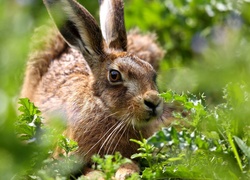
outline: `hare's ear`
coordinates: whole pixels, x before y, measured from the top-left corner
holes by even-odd
[[[91,14],[87,10],[74,0],[44,0],[44,4],[45,4],[50,15],[54,21],[58,28],[60,32],[68,44],[80,50],[90,65],[95,62],[89,62],[90,60],[89,58],[93,59],[93,56],[100,56],[104,54],[104,42],[101,31],[95,20]]]
[[[109,48],[113,48],[119,50],[126,51],[127,49],[127,38],[124,20],[124,16],[123,1],[121,0],[99,0],[100,8],[100,19],[101,29],[105,40]]]

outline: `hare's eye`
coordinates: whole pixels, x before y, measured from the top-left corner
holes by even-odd
[[[122,80],[122,78],[120,72],[116,70],[110,70],[109,73],[109,78],[110,82],[114,83],[119,82],[123,81]]]

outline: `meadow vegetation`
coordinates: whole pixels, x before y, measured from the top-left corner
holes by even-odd
[[[136,140],[130,140],[140,145],[138,153],[133,155],[131,159],[139,159],[141,170],[141,174],[135,174],[129,179],[250,179],[250,81],[250,58],[249,54],[250,44],[250,2],[245,0],[125,0],[125,17],[127,29],[138,28],[143,32],[153,31],[157,34],[159,42],[167,52],[161,64],[160,71],[157,79],[162,96],[166,102],[182,107],[182,111],[172,112],[175,119],[169,127],[164,127],[148,139]],[[1,179],[64,179],[75,178],[80,165],[76,157],[69,155],[78,148],[75,142],[62,135],[65,125],[55,117],[54,125],[48,127],[43,125],[41,112],[27,99],[18,99],[28,55],[30,42],[34,29],[46,23],[49,17],[41,1],[33,0],[0,0],[0,69],[0,169]],[[110,179],[119,165],[130,160],[124,159],[118,153],[113,156],[108,155],[103,158],[94,155],[95,168],[102,171],[105,178]],[[98,1],[78,0],[93,14],[98,18]],[[50,158],[54,148],[57,144],[67,152],[58,159]],[[184,112],[188,116],[183,116]]]

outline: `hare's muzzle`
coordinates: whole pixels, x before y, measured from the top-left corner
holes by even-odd
[[[144,98],[144,102],[145,108],[148,112],[149,115],[148,120],[149,120],[154,117],[157,117],[161,115],[163,111],[163,99],[159,96],[157,91],[147,91],[144,95],[143,100]]]

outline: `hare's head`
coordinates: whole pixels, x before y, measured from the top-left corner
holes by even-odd
[[[158,95],[156,84],[156,72],[150,64],[127,52],[127,37],[124,24],[123,9],[123,5],[122,0],[100,0],[100,7],[101,30],[94,19],[88,11],[74,0],[44,0],[46,6],[51,16],[65,40],[70,46],[81,51],[93,74],[94,79],[93,86],[93,94],[103,102],[107,108],[105,110],[118,119],[136,126],[140,126],[151,120],[160,116],[163,110],[163,101]]]

